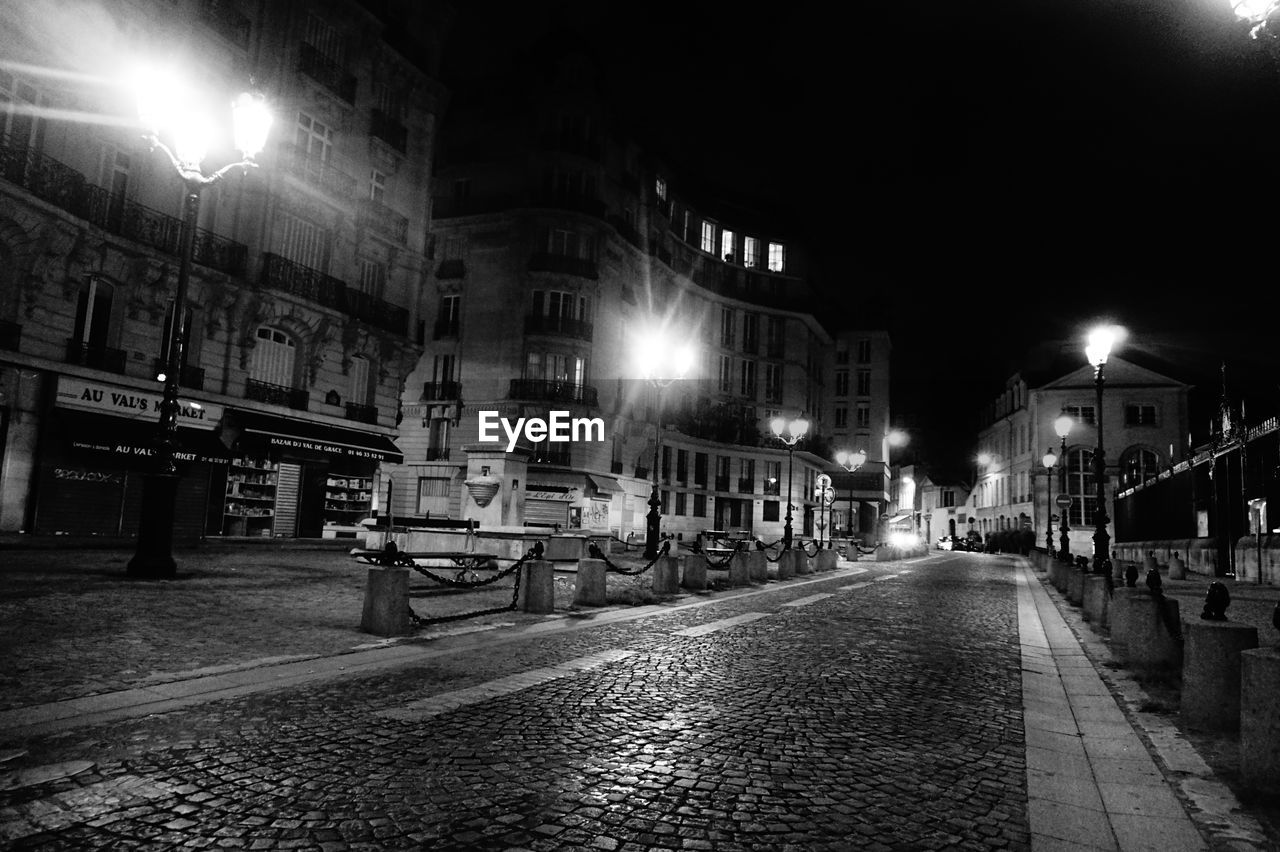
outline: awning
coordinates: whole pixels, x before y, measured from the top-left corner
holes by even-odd
[[[622,493],[624,490],[618,480],[612,477],[596,474],[587,474],[587,478],[595,487],[600,493]]]
[[[892,524],[899,523],[911,519],[911,514],[907,513],[903,513],[894,516],[888,519],[885,523]]]
[[[72,451],[112,455],[122,459],[146,460],[154,457],[159,428],[158,421],[150,422],[136,419],[60,409],[50,415],[53,431],[62,436]],[[206,429],[188,429],[180,426],[177,430],[178,445],[174,458],[180,463],[225,463],[231,454],[218,438],[216,432]]]
[[[345,456],[397,463],[403,462],[403,455],[387,435],[350,429],[274,415],[234,410],[227,413],[227,427],[233,434],[239,430],[238,440],[259,438],[272,447],[280,449],[300,449],[335,456]]]

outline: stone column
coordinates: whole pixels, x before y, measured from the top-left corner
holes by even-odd
[[[1269,647],[1241,651],[1240,732],[1240,767],[1242,779],[1250,786],[1275,790],[1280,789],[1280,703],[1276,700],[1280,692],[1280,647]]]
[[[1084,588],[1082,596],[1083,606],[1083,618],[1094,626],[1096,630],[1100,631],[1105,627],[1109,600],[1107,588],[1108,577],[1098,575],[1089,575],[1084,578]]]
[[[599,559],[580,559],[578,563],[575,586],[574,604],[588,606],[604,606],[606,602],[606,578],[607,570],[605,562]]]
[[[372,567],[368,570],[361,625],[363,631],[385,637],[404,635],[412,631],[408,598],[409,569],[401,567]]]
[[[530,560],[524,563],[521,569],[523,573],[519,592],[518,607],[521,611],[531,613],[549,613],[554,611],[554,578],[553,563],[544,560],[534,561]]]
[[[527,485],[527,462],[530,454],[519,449],[507,454],[501,444],[480,443],[467,445],[463,448],[467,455],[467,469],[462,497],[462,519],[475,519],[482,528],[522,525],[524,520],[524,495]]]
[[[1200,619],[1187,624],[1186,640],[1182,673],[1181,716],[1186,725],[1205,730],[1238,730],[1240,726],[1241,704],[1241,652],[1258,647],[1258,636],[1256,627],[1231,622]]]

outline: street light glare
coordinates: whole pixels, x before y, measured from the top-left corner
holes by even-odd
[[[1068,436],[1074,424],[1073,419],[1068,415],[1064,414],[1057,417],[1054,423],[1055,432],[1060,438],[1064,438]]]
[[[1103,326],[1092,331],[1089,335],[1086,350],[1086,357],[1090,364],[1097,367],[1106,363],[1112,348],[1119,338],[1119,334],[1114,326]]]
[[[267,107],[264,99],[260,94],[244,92],[232,104],[235,145],[236,149],[241,152],[244,158],[251,160],[264,148],[273,120],[273,116]]]
[[[1275,0],[1234,0],[1232,8],[1237,17],[1256,25],[1264,23],[1277,9],[1280,4]],[[1253,32],[1256,36],[1257,26]]]

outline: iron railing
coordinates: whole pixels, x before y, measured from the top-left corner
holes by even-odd
[[[431,447],[426,450],[425,461],[448,461],[450,456],[450,452],[448,447]]]
[[[249,378],[246,384],[246,398],[250,400],[285,406],[297,410],[308,410],[309,394],[307,390],[276,385]]]
[[[730,491],[730,477],[726,476],[716,476],[714,480],[714,490],[719,491]]]
[[[356,179],[328,159],[323,159],[293,145],[287,145],[282,148],[279,161],[286,171],[323,190],[331,196],[348,201],[354,196],[356,189]]]
[[[119,374],[125,374],[126,354],[124,350],[98,345],[91,345],[75,339],[67,339],[66,363],[89,367]]]
[[[510,383],[508,397],[514,399],[576,403],[594,407],[598,406],[598,398],[597,389],[591,386],[574,384],[569,382],[519,379],[513,379]]]
[[[345,404],[345,416],[347,420],[369,424],[377,424],[377,409],[375,406],[352,403],[349,402]]]
[[[205,372],[203,368],[189,364],[184,364],[180,366],[179,377],[179,385],[183,388],[194,390],[203,390]],[[158,358],[153,360],[153,374],[157,376],[165,372],[167,368],[165,362]]]
[[[388,236],[402,244],[407,243],[408,219],[381,202],[370,199],[362,199],[359,203],[357,209],[357,224],[361,227],[372,228]]]
[[[264,253],[259,285],[291,294],[333,309],[374,326],[403,336],[408,333],[408,313],[406,309],[350,288],[341,280],[271,253]]]
[[[542,464],[566,466],[571,466],[570,448],[566,445],[552,445],[542,442],[532,446],[533,455],[529,462],[531,464]]]
[[[451,401],[460,399],[461,395],[460,383],[453,381],[441,381],[439,382],[425,382],[423,390],[422,401]]]
[[[354,103],[357,80],[354,75],[310,44],[303,42],[300,46],[298,70],[327,88],[348,103]]]
[[[524,329],[526,334],[552,334],[561,335],[587,341],[593,340],[593,324],[584,320],[574,319],[559,315],[531,314],[525,317]]]

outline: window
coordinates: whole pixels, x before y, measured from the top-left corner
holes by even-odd
[[[660,492],[661,502],[660,510],[662,515],[670,515],[671,511],[670,491],[664,490]]]
[[[43,121],[37,118],[35,109],[43,100],[36,88],[4,71],[0,70],[0,122],[0,135],[7,136],[9,147],[16,149],[40,149],[43,133]]]
[[[708,467],[708,454],[699,452],[694,455],[694,482],[695,486],[706,487],[707,483]]]
[[[455,381],[456,373],[456,357],[451,354],[434,355],[433,364],[432,379],[434,383],[443,383]]]
[[[834,392],[837,397],[846,397],[849,393],[849,372],[846,370],[840,370],[835,373],[835,387]]]
[[[945,489],[941,491],[941,506],[944,508],[948,508],[955,507],[956,503],[956,495],[954,491],[950,489]]]
[[[359,291],[380,299],[385,289],[387,274],[386,264],[379,261],[366,258],[360,258],[360,274],[357,288]]]
[[[839,366],[846,366],[849,362],[849,353],[847,349],[840,349],[835,352],[835,363]]]
[[[782,403],[782,380],[783,370],[781,364],[765,363],[765,402],[772,403]]]
[[[721,236],[721,256],[724,260],[732,262],[734,260],[735,246],[735,233],[727,229],[722,231]]]
[[[856,373],[856,379],[857,383],[856,392],[858,396],[871,396],[871,372],[868,370],[858,370]]]
[[[589,317],[590,307],[589,297],[566,291],[534,290],[532,294],[532,311],[535,316],[564,320],[585,320]]]
[[[721,309],[721,345],[726,348],[733,348],[736,336],[736,319],[735,310],[725,307]]]
[[[433,511],[439,513],[447,512],[447,501],[449,496],[451,479],[447,477],[420,477],[418,491],[418,513],[422,515]]]
[[[381,203],[384,201],[386,189],[386,175],[380,171],[375,169],[370,171],[369,198],[373,201]]]
[[[714,223],[707,221],[703,221],[701,228],[701,250],[708,253],[714,253],[715,249],[715,227]]]
[[[1140,404],[1129,404],[1125,406],[1125,426],[1156,425],[1156,410],[1154,405]]]
[[[343,44],[338,30],[316,14],[312,13],[308,16],[304,40],[336,65],[342,65],[344,58]]]
[[[780,505],[779,501],[767,501],[763,501],[762,510],[762,520],[775,522],[779,520],[780,509]]]
[[[667,184],[664,178],[658,175],[655,180],[655,194],[661,199],[665,201],[667,198]]]
[[[702,494],[694,494],[693,501],[693,517],[706,517],[706,495]]]
[[[866,428],[870,426],[870,406],[865,404],[858,404],[855,410],[856,418],[856,426],[860,428]]]
[[[1062,410],[1077,423],[1082,423],[1088,425],[1096,425],[1096,412],[1094,406],[1089,405],[1085,406],[1067,406]]]
[[[457,336],[460,326],[460,306],[461,296],[457,294],[441,295],[438,311],[436,337]]]
[[[1158,454],[1150,450],[1139,448],[1135,448],[1126,452],[1121,458],[1121,484],[1125,487],[1138,485],[1159,473],[1160,460]]]
[[[836,407],[834,412],[835,428],[847,428],[848,420],[848,409],[844,405]]]
[[[326,125],[303,112],[298,112],[295,130],[295,149],[308,161],[314,163],[324,163],[329,160],[332,147],[332,130]]]
[[[428,444],[426,460],[431,461],[448,460],[448,453],[450,422],[447,418],[432,418],[429,422]]]
[[[687,494],[684,492],[676,492],[675,499],[675,515],[682,516],[687,514],[686,509]]]
[[[254,380],[282,387],[294,387],[296,345],[293,339],[283,331],[269,327],[259,327],[256,331],[256,338],[249,366],[249,377]]]
[[[564,353],[535,351],[527,354],[524,379],[572,385],[577,388],[584,383],[586,360],[578,356]]]
[[[741,360],[741,395],[754,400],[756,396],[756,362],[751,360]]]
[[[781,471],[782,463],[777,461],[766,461],[764,464],[764,470],[763,493],[767,495],[779,495],[781,492]]]
[[[100,350],[109,345],[109,338],[112,328],[111,318],[114,287],[98,277],[94,276],[89,278],[82,288],[78,298],[76,318],[73,337],[75,341],[83,347],[91,350]]]
[[[781,358],[784,354],[784,322],[781,318],[769,316],[766,322],[766,354],[772,358]]]
[[[743,322],[742,352],[754,354],[758,351],[759,323],[759,315],[752,313],[744,313]]]
[[[1096,504],[1096,493],[1093,474],[1093,454],[1091,450],[1077,449],[1068,452],[1066,475],[1069,495],[1073,496],[1073,503],[1069,511],[1070,524],[1078,529],[1094,526],[1094,512]]]
[[[752,493],[755,489],[755,464],[753,459],[744,458],[740,460],[740,472],[738,486],[739,493]]]
[[[719,358],[719,380],[718,387],[720,392],[725,393],[732,393],[733,389],[733,377],[732,360],[730,356],[722,354]]]
[[[729,490],[731,458],[727,456],[717,456],[716,461],[714,489],[720,491],[725,491]]]
[[[867,364],[871,362],[871,341],[868,339],[858,339],[855,344],[856,354],[856,361],[860,364]]]
[[[688,451],[683,449],[678,449],[676,456],[676,481],[683,484],[687,482],[688,478]]]
[[[350,402],[359,405],[368,405],[370,400],[369,385],[369,361],[362,356],[356,356],[351,359],[349,371],[349,387],[348,398]]]
[[[750,237],[744,237],[744,244],[743,261],[745,266],[751,268],[758,266],[759,262],[759,242],[756,238]]]
[[[768,246],[768,267],[769,271],[778,272],[784,271],[784,248],[783,244],[770,242]]]
[[[326,272],[328,268],[329,250],[331,242],[327,231],[314,223],[289,213],[282,213],[280,224],[280,255],[298,264],[320,272]]]

